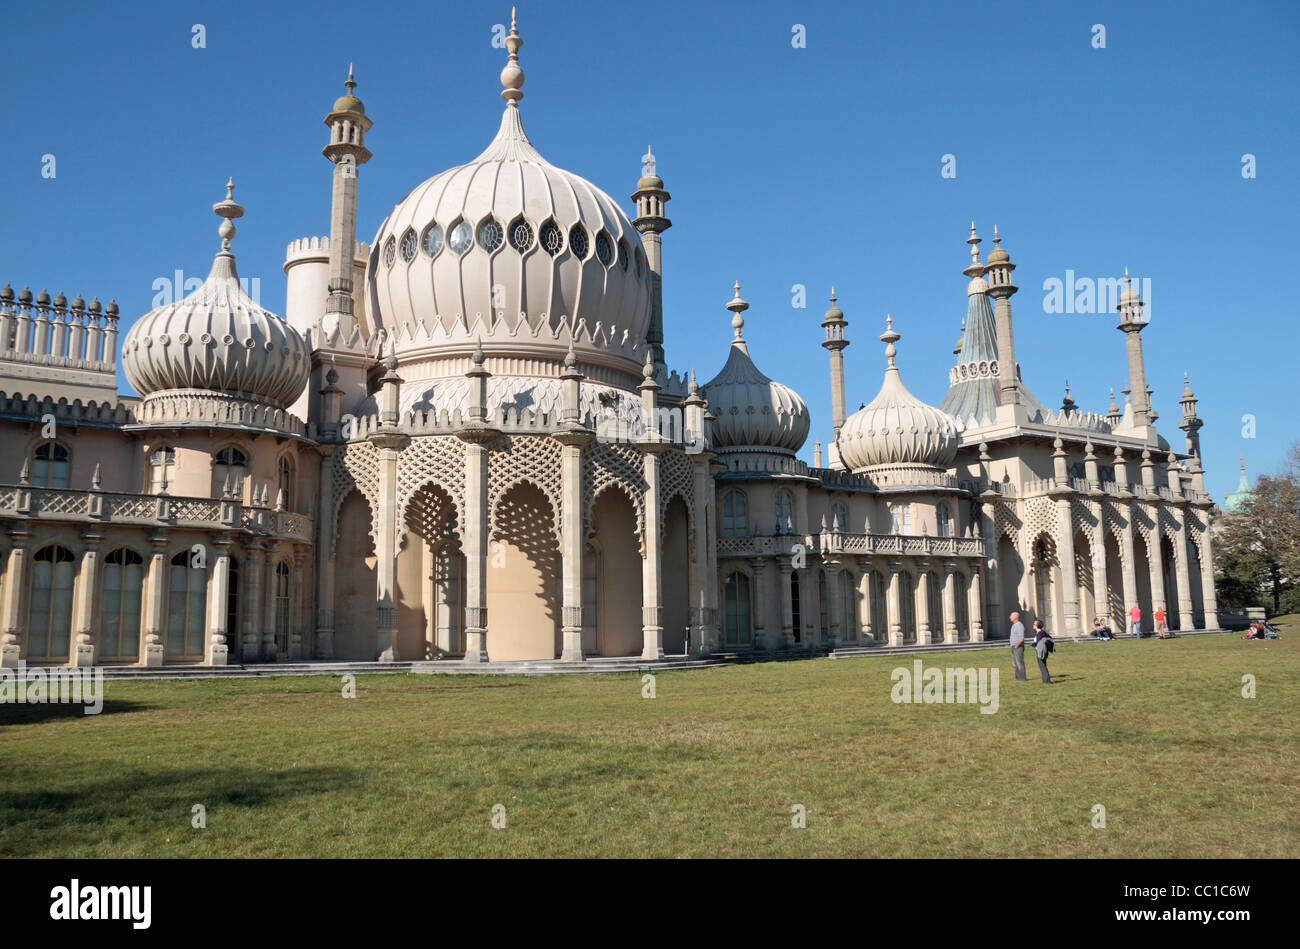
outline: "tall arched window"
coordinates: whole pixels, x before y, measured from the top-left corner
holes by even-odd
[[[750,644],[752,640],[752,626],[750,596],[750,582],[748,576],[739,572],[733,572],[726,577],[724,584],[724,632],[726,645]]]
[[[951,512],[949,507],[945,502],[940,502],[937,507],[936,515],[937,535],[943,537],[952,536],[952,525]]]
[[[831,530],[837,532],[843,532],[847,531],[847,510],[845,505],[840,503],[836,503],[831,506]]]
[[[745,496],[741,491],[731,490],[724,494],[722,506],[722,524],[724,537],[742,537],[747,535],[747,501]]]
[[[144,561],[140,554],[128,548],[118,548],[107,554],[104,561],[103,586],[101,609],[100,656],[104,659],[139,658],[139,638],[141,626],[141,608],[144,573]]]
[[[793,533],[793,499],[791,494],[783,489],[776,492],[775,507],[777,526],[777,533]]]
[[[870,598],[869,609],[871,620],[873,642],[884,643],[888,641],[887,592],[884,575],[879,570],[873,570],[870,575],[869,584],[869,594]]]
[[[204,645],[207,568],[198,566],[198,556],[187,549],[175,554],[170,562],[168,620],[166,655],[178,658],[201,659],[204,655]]]
[[[968,641],[970,637],[969,608],[969,584],[965,575],[957,572],[954,577],[955,597],[955,619],[959,641]]]
[[[841,637],[849,641],[857,641],[859,632],[857,591],[853,576],[847,571],[838,571],[838,579],[841,585],[840,596],[843,614]]]
[[[287,454],[279,457],[277,465],[278,482],[277,503],[282,495],[285,509],[290,511],[294,510],[295,498],[294,469],[293,462]]]
[[[800,578],[798,570],[791,573],[791,595],[792,629],[795,642],[802,643],[802,620]]]
[[[276,564],[275,571],[274,603],[275,633],[278,656],[285,658],[288,654],[291,636],[290,627],[290,610],[292,587],[290,567],[283,561]]]
[[[239,584],[240,578],[239,561],[233,557],[229,557],[229,565],[228,584],[226,610],[226,642],[228,649],[228,659],[232,661],[238,661],[242,651],[242,641],[239,617]]]
[[[34,555],[30,591],[29,632],[26,657],[33,659],[48,659],[67,658],[69,653],[72,613],[71,607],[75,572],[75,557],[71,551],[61,545],[53,544],[41,549]]]
[[[226,485],[228,478],[235,496],[244,499],[244,483],[248,473],[248,457],[239,449],[232,446],[228,446],[215,453],[213,460],[212,497],[221,498],[226,490]]]
[[[827,579],[825,570],[818,570],[818,579],[819,620],[820,638],[822,642],[827,642],[830,637],[831,618]]]
[[[933,639],[942,640],[945,634],[945,619],[943,611],[942,594],[942,582],[935,571],[928,571],[927,576],[927,604],[928,621]]]
[[[599,591],[599,549],[589,541],[585,548],[582,566],[582,578],[583,636],[584,650],[590,648],[594,654],[598,649]]]
[[[52,441],[48,441],[36,446],[33,455],[32,482],[36,487],[55,488],[67,488],[69,483],[68,477],[70,456],[68,448],[60,443]]]
[[[149,458],[148,481],[148,489],[151,494],[159,494],[165,485],[172,485],[175,460],[175,450],[169,446],[160,446],[150,453]]]
[[[891,519],[891,533],[898,535],[911,535],[911,513],[910,504],[901,502],[888,505]]]
[[[899,588],[901,641],[906,644],[912,644],[916,642],[916,632],[915,581],[911,574],[904,571],[899,574]]]

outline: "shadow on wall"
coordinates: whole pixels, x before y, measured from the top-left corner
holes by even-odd
[[[531,483],[525,482],[510,489],[498,503],[496,514],[496,532],[489,546],[487,572],[488,630],[487,647],[490,658],[496,661],[558,658],[562,646],[559,602],[560,564],[558,544],[554,532],[554,512],[544,493]]]

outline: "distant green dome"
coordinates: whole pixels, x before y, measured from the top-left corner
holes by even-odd
[[[1225,500],[1225,512],[1230,513],[1237,513],[1241,511],[1251,502],[1255,499],[1255,495],[1246,476],[1243,459],[1241,466],[1241,475],[1236,491],[1228,494]]]

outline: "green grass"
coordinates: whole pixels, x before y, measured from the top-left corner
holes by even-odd
[[[1300,856],[1300,727],[1296,722],[1300,653],[1296,638],[1249,644],[1232,635],[1060,645],[1051,662],[1056,684],[1027,683],[1014,683],[1007,649],[924,657],[926,667],[996,665],[1000,670],[1000,710],[985,716],[973,705],[894,705],[889,671],[914,659],[885,657],[776,663],[658,674],[656,699],[644,699],[635,675],[530,678],[362,675],[356,699],[342,699],[337,677],[106,683],[108,705],[99,717],[57,706],[0,706],[0,855],[83,856],[1000,856]],[[207,829],[191,829],[191,806],[207,807]],[[1241,697],[1243,674],[1257,677],[1257,698]],[[791,807],[807,808],[807,828],[791,828]],[[507,829],[490,827],[495,804],[506,806]],[[1093,804],[1107,808],[1107,828],[1091,827]]]

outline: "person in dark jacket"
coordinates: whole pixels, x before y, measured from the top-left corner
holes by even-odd
[[[1041,675],[1041,681],[1045,684],[1051,684],[1047,663],[1047,656],[1054,648],[1054,641],[1046,631],[1041,620],[1035,620],[1033,626],[1035,634],[1034,647]]]

